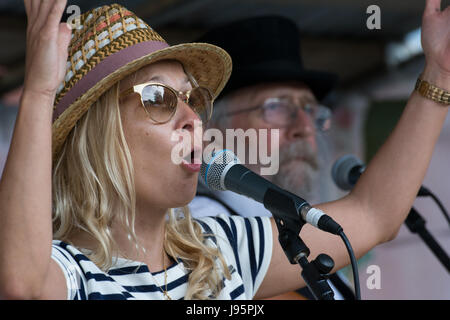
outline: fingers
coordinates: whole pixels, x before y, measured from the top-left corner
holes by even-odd
[[[39,0],[40,4],[38,14],[40,18],[46,19],[52,6],[53,6],[55,1],[53,0]]]
[[[429,15],[436,14],[436,12],[440,12],[441,10],[441,0],[426,0],[425,10],[424,11],[424,15]]]
[[[55,0],[57,1],[52,1],[53,4],[51,8],[47,18],[48,22],[48,27],[52,30],[57,31],[62,17],[62,15],[66,6],[67,0]]]
[[[34,21],[35,17],[37,13],[36,6],[37,4],[35,0],[24,0],[25,9],[26,9],[28,23],[30,24],[30,22]]]
[[[58,33],[58,28],[67,0],[24,0],[25,5],[27,12],[30,26],[34,31],[39,32],[45,27],[50,32]]]
[[[71,28],[65,23],[61,23],[59,26],[58,48],[58,49],[62,55],[66,55],[67,57],[67,52],[68,48],[71,38]]]
[[[53,8],[55,4],[55,0],[39,0],[39,7],[38,14],[36,20],[36,22],[34,27],[38,29],[39,30],[44,26],[50,22],[50,16],[49,14]]]
[[[28,16],[32,13],[31,12],[30,2],[26,0],[24,0],[24,4],[27,16]]]
[[[68,55],[68,49],[71,38],[71,30],[69,26],[65,23],[61,23],[59,26],[59,35],[57,43],[58,47],[59,54],[61,58],[61,60],[60,60],[62,64],[60,69],[60,73],[58,76],[59,79],[63,79],[65,74],[66,68],[66,63]]]
[[[40,5],[39,1],[33,0],[29,0],[30,4],[31,12],[34,18],[37,14],[39,9],[39,5]]]

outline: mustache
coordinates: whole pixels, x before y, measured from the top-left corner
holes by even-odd
[[[286,147],[280,148],[279,156],[280,162],[280,166],[286,163],[296,159],[301,159],[305,162],[309,164],[314,170],[319,170],[319,161],[317,152],[313,149],[311,145],[305,141],[300,140],[289,144]]]

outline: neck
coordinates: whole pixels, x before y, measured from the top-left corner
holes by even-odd
[[[167,209],[159,209],[143,210],[144,207],[148,208],[152,206],[145,206],[137,204],[135,222],[134,221],[136,239],[139,247],[136,251],[136,246],[135,239],[130,239],[128,229],[117,219],[113,222],[111,228],[112,236],[117,246],[117,249],[120,256],[130,260],[140,261],[146,264],[151,272],[161,271],[172,263],[172,261],[165,252],[163,247],[164,241],[166,215]],[[73,234],[70,238],[72,243],[77,247],[91,250],[95,250],[97,244],[94,238],[86,232],[80,231]]]
[[[122,224],[116,223],[113,226],[113,236],[119,248],[120,255],[132,260],[140,261],[146,263],[152,272],[163,270],[164,266],[168,266],[171,262],[164,250],[164,240],[167,208],[155,209],[154,207],[149,210],[150,206],[137,203],[136,207],[135,232],[137,240],[140,249],[136,251],[135,242],[132,238],[131,241],[128,236],[129,232]]]

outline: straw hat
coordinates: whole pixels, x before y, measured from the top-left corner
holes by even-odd
[[[208,88],[215,99],[225,85],[231,73],[232,64],[230,56],[222,49],[216,46],[204,43],[191,43],[169,46],[164,39],[142,20],[125,8],[116,4],[96,8],[83,14],[79,18],[80,25],[72,31],[72,39],[69,46],[69,54],[64,81],[58,89],[54,104],[52,135],[53,151],[53,160],[59,152],[67,136],[75,124],[94,102],[113,85],[128,75],[151,63],[165,59],[173,59],[182,63],[184,67],[197,81],[199,85]]]

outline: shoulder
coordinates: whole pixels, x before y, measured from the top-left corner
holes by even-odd
[[[242,250],[244,243],[248,246],[260,248],[262,246],[271,248],[272,230],[270,219],[269,217],[253,217],[231,216],[222,214],[214,217],[203,217],[194,219],[194,221],[198,222],[204,233],[212,237],[214,242],[219,245],[230,248],[230,245],[234,254],[239,254],[238,251]]]
[[[62,257],[72,264],[75,264],[79,266],[95,265],[87,256],[86,252],[82,252],[81,250],[70,244],[60,240],[52,240],[52,255],[58,257]]]
[[[65,277],[68,291],[67,297],[70,299],[87,299],[86,290],[87,279],[85,276],[91,272],[97,272],[98,267],[79,250],[75,247],[69,244],[59,240],[53,240],[51,257],[60,267]]]
[[[91,260],[88,257],[89,250],[79,249],[67,243],[54,239],[52,247],[52,257],[59,265],[63,271],[66,281],[68,289],[68,298],[78,300],[92,299],[97,300],[103,300],[134,299],[135,297],[129,292],[128,287],[124,287],[122,282],[135,284],[134,272],[139,270],[139,263],[131,261],[124,263],[125,260],[117,257],[113,257],[113,266],[108,271],[104,271]]]
[[[225,233],[229,229],[238,231],[239,229],[258,226],[264,227],[264,229],[269,228],[271,231],[271,226],[270,217],[265,216],[261,216],[247,217],[235,215],[231,216],[227,214],[221,214],[213,216],[194,217],[194,221],[197,221],[204,229],[221,227]]]
[[[78,265],[81,261],[85,260],[89,260],[82,252],[75,247],[65,242],[58,240],[52,240],[52,257],[56,258],[59,260],[63,260],[65,263],[76,264]]]
[[[270,217],[253,217],[231,216],[220,215],[215,217],[207,217],[195,219],[216,244],[223,256],[230,269],[236,272],[234,276],[241,279],[243,292],[246,292],[247,299],[251,299],[255,295],[257,290],[262,282],[268,269],[272,255],[273,246],[271,221]]]
[[[251,224],[252,225],[257,224],[270,225],[270,217],[264,216],[247,217],[235,215],[231,216],[227,214],[219,214],[214,216],[194,217],[193,219],[201,224],[203,228],[205,224],[209,226],[220,226],[224,228],[229,227],[227,228],[241,227],[247,224]]]

